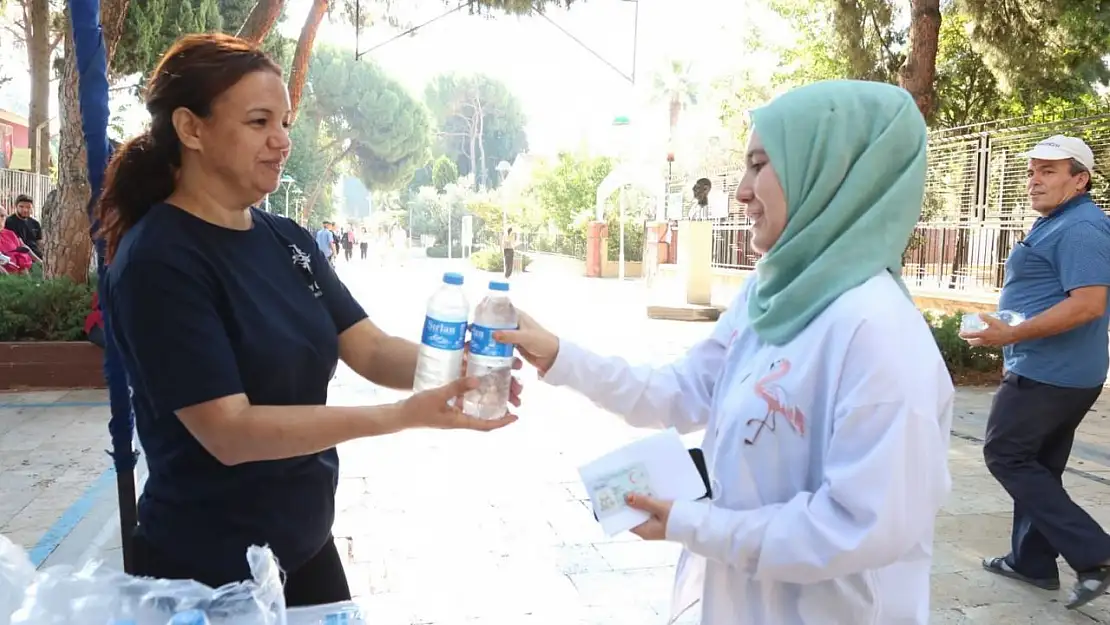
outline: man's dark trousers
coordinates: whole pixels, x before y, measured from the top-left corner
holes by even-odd
[[[1074,440],[1075,431],[1101,392],[1103,387],[1077,389],[1044,384],[1007,371],[994,398],[987,425],[984,455],[987,467],[1014,500],[1012,544],[1008,565],[1025,576],[1042,579],[1058,578],[1057,556],[1061,555],[1076,572],[1094,569],[1110,559],[1110,538],[1092,518],[1068,496],[1063,487],[1062,478]]]

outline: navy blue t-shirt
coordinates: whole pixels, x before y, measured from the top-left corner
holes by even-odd
[[[150,472],[139,505],[139,533],[163,554],[219,583],[248,578],[247,546],[269,544],[285,570],[294,571],[323,548],[331,533],[339,460],[335,449],[297,458],[225,466],[208,453],[175,416],[175,410],[244,392],[252,405],[325,405],[328,385],[338,361],[338,335],[367,316],[317,249],[313,236],[290,220],[252,209],[253,227],[245,232],[215,226],[171,205],[156,205],[124,236],[107,273],[111,325],[131,384],[137,428]]]

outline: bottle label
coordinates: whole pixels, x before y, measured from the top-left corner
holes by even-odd
[[[426,316],[422,337],[423,344],[434,348],[451,351],[463,350],[467,325],[467,321],[451,322],[437,320]]]
[[[473,355],[502,358],[512,358],[514,346],[511,344],[501,343],[494,340],[493,336],[495,331],[506,328],[490,328],[477,325],[471,326],[471,339],[469,353]]]

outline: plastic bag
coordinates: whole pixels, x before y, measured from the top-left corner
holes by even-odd
[[[369,625],[358,605],[351,601],[306,607],[290,608],[287,615],[287,625]]]
[[[52,567],[42,572],[28,589],[21,608],[12,615],[11,625],[285,625],[285,602],[279,567],[269,548],[251,546],[246,555],[254,580],[230,584],[214,589],[192,580],[165,580],[133,577],[95,562],[78,569],[68,566]]]
[[[26,552],[0,533],[0,625],[9,625],[12,614],[21,606],[25,592],[34,580],[36,571]]]

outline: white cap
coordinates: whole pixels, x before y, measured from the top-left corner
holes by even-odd
[[[1092,150],[1085,142],[1078,138],[1061,135],[1057,135],[1041,141],[1032,149],[1023,155],[1030,159],[1053,160],[1065,160],[1074,159],[1083,165],[1089,172],[1093,172],[1095,167],[1095,160]]]

